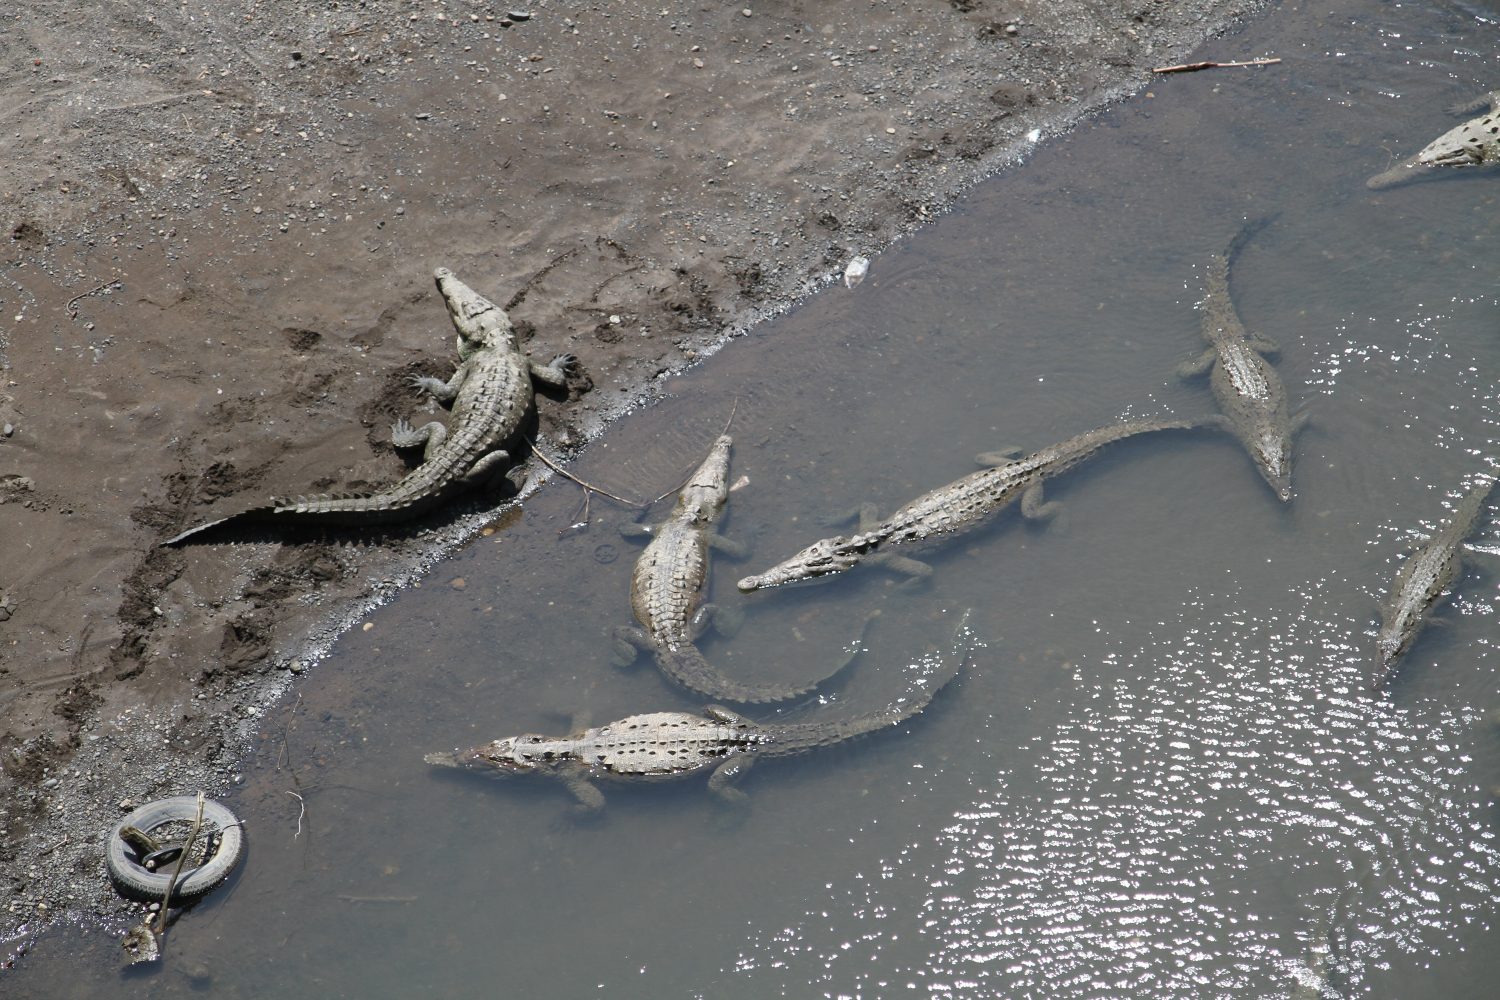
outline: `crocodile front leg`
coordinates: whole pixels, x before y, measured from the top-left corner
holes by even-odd
[[[567,769],[559,772],[559,777],[577,801],[576,808],[582,815],[597,814],[605,806],[605,796],[590,780],[586,772],[581,769]]]
[[[1469,114],[1487,109],[1492,112],[1500,112],[1500,91],[1492,91],[1468,101],[1458,102],[1447,108],[1448,113],[1455,115],[1462,115]]]
[[[904,588],[915,588],[927,582],[933,572],[933,567],[928,563],[890,551],[877,551],[866,556],[864,561],[871,565],[878,565],[890,571],[908,577],[899,585]]]
[[[1199,377],[1207,373],[1212,367],[1217,357],[1217,350],[1210,347],[1196,358],[1178,365],[1175,371],[1177,377],[1184,380]]]
[[[533,380],[554,387],[561,387],[566,385],[567,369],[575,365],[578,359],[575,355],[569,354],[555,356],[547,365],[540,364],[528,357],[527,362],[530,375]]]
[[[409,381],[410,386],[420,393],[424,391],[443,403],[451,403],[456,396],[464,381],[467,374],[467,368],[461,365],[447,382],[428,376],[412,376]]]
[[[716,767],[710,775],[707,783],[709,791],[726,803],[737,804],[746,801],[747,797],[743,791],[732,786],[732,782],[745,773],[753,766],[755,757],[742,754],[732,754]]]
[[[1263,334],[1257,333],[1247,337],[1247,343],[1250,348],[1268,359],[1274,359],[1279,356],[1281,349],[1278,342]]]
[[[1025,451],[1021,448],[1014,446],[1009,446],[976,455],[974,463],[986,467],[998,467],[1010,464],[1023,456]]]

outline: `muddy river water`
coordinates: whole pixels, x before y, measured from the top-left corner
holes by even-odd
[[[602,819],[577,823],[558,784],[498,783],[428,768],[422,753],[520,732],[561,732],[580,710],[597,720],[697,705],[644,662],[632,672],[609,666],[609,629],[626,621],[633,546],[615,531],[632,513],[595,496],[582,531],[578,488],[560,479],[344,638],[268,721],[233,805],[248,822],[249,858],[237,878],[173,928],[165,968],[126,974],[114,939],[94,928],[49,931],[4,983],[6,995],[745,997],[1493,996],[1500,897],[1499,559],[1474,556],[1439,627],[1424,632],[1386,694],[1368,690],[1376,609],[1410,542],[1440,523],[1468,478],[1500,456],[1500,186],[1483,173],[1372,192],[1362,182],[1452,126],[1444,108],[1500,84],[1500,7],[1490,2],[1284,4],[1202,58],[1277,54],[1279,66],[1174,76],[1063,137],[1045,137],[1027,161],[975,190],[960,210],[875,260],[863,285],[829,289],[668,385],[666,400],[615,425],[571,471],[621,495],[651,497],[673,488],[733,413],[735,491],[725,527],[752,555],[715,563],[714,592],[748,616],[738,636],[703,640],[708,659],[746,681],[796,681],[821,674],[873,610],[862,658],[798,718],[884,705],[965,607],[984,646],[922,717],[856,744],[758,767],[743,782],[750,808],[727,813],[697,781],[613,788]],[[1293,502],[1282,505],[1231,438],[1174,433],[1127,442],[1058,479],[1049,491],[1066,512],[1047,528],[1012,514],[930,556],[937,572],[919,589],[869,567],[819,586],[737,596],[732,583],[827,533],[818,518],[871,499],[885,511],[972,470],[973,455],[1008,445],[1037,447],[1128,415],[1201,414],[1214,406],[1205,385],[1175,380],[1172,368],[1197,353],[1204,266],[1247,218],[1271,217],[1236,259],[1230,285],[1245,325],[1280,341],[1279,374],[1313,423],[1296,441]],[[1491,515],[1475,542],[1494,548],[1500,525]]]

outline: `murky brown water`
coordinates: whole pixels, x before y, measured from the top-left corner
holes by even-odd
[[[1500,568],[1476,556],[1442,628],[1425,633],[1386,699],[1364,689],[1376,610],[1409,534],[1431,528],[1485,456],[1500,456],[1499,191],[1493,174],[1368,193],[1362,180],[1449,127],[1441,108],[1495,84],[1500,12],[1493,3],[1338,4],[1290,5],[1205,56],[1281,55],[1279,68],[1176,77],[1069,136],[1045,140],[1030,162],[976,191],[963,210],[877,260],[863,286],[829,291],[672,384],[664,404],[619,424],[573,472],[634,496],[665,492],[696,461],[735,406],[737,491],[725,530],[754,546],[746,562],[717,564],[716,591],[750,615],[737,638],[704,640],[711,661],[745,680],[790,680],[821,673],[868,609],[881,610],[865,659],[831,690],[833,711],[878,705],[902,686],[901,668],[944,635],[950,611],[970,606],[987,647],[923,718],[861,744],[760,767],[744,782],[754,808],[729,821],[699,784],[614,789],[602,823],[572,825],[560,786],[492,783],[428,771],[422,752],[521,731],[560,730],[580,707],[598,719],[691,704],[649,668],[611,670],[607,630],[627,619],[631,547],[609,525],[626,516],[596,499],[590,531],[558,536],[577,517],[578,489],[554,483],[513,523],[480,540],[345,639],[271,724],[236,805],[250,821],[251,856],[240,879],[178,924],[163,971],[122,981],[110,940],[51,933],[6,985],[24,996],[118,995],[195,988],[226,996],[889,996],[1279,996],[1323,982],[1334,995],[1488,997],[1500,963],[1493,947],[1500,867],[1493,786],[1500,782],[1500,655],[1494,635]],[[1055,483],[1066,523],[1036,530],[1013,516],[936,554],[931,587],[900,591],[877,569],[818,587],[735,598],[731,582],[820,536],[815,517],[873,498],[885,510],[970,470],[972,455],[1008,444],[1039,446],[1128,414],[1201,413],[1213,406],[1205,387],[1176,383],[1171,368],[1197,351],[1202,264],[1248,215],[1275,214],[1238,260],[1231,282],[1245,324],[1282,342],[1279,372],[1315,423],[1298,441],[1292,505],[1279,505],[1233,441],[1186,435],[1128,442]]]

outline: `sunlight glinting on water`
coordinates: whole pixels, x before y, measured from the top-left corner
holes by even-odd
[[[882,995],[894,987],[943,996],[1067,995],[1072,997],[1266,995],[1331,986],[1343,995],[1368,992],[1368,977],[1402,953],[1438,956],[1458,949],[1455,927],[1489,920],[1500,895],[1492,876],[1500,854],[1487,821],[1490,795],[1469,776],[1479,710],[1407,696],[1398,701],[1368,694],[1370,617],[1390,578],[1350,580],[1332,572],[1292,589],[1296,602],[1284,610],[1248,608],[1239,593],[1188,596],[1175,617],[1161,620],[1143,642],[1105,636],[1097,680],[1075,673],[1073,709],[1053,733],[1021,751],[930,843],[916,843],[878,865],[878,877],[831,889],[827,906],[753,942],[733,965],[734,972],[794,996],[813,986],[829,996]],[[1334,407],[1389,433],[1462,456],[1466,478],[1500,453],[1500,391],[1481,360],[1448,342],[1445,330],[1482,330],[1500,303],[1475,297],[1394,319],[1348,316],[1327,340],[1298,347],[1312,362],[1302,392],[1315,408]],[[1403,509],[1371,527],[1366,546],[1390,552],[1391,573],[1401,558],[1399,544],[1434,531],[1465,487],[1414,469],[1436,501],[1419,515]],[[1452,602],[1460,615],[1495,615],[1493,588],[1469,587]],[[1474,634],[1466,669],[1494,675],[1494,641]],[[928,955],[923,965],[901,967],[887,954],[916,938]]]
[[[1401,707],[1365,694],[1366,656],[1356,637],[1365,624],[1337,608],[1347,583],[1334,577],[1300,587],[1300,610],[1281,618],[1232,607],[1235,595],[1191,599],[1139,649],[1111,649],[1102,660],[1106,680],[1077,679],[1075,711],[1034,751],[1030,776],[1004,773],[927,846],[917,845],[881,866],[880,878],[832,892],[826,909],[752,945],[733,967],[742,975],[775,980],[793,996],[799,981],[851,996],[878,994],[875,977],[937,996],[1017,996],[1032,990],[1077,997],[1202,996],[1207,989],[1259,996],[1325,975],[1349,991],[1397,951],[1443,954],[1453,923],[1485,914],[1500,895],[1490,876],[1500,856],[1484,818],[1486,797],[1466,776],[1475,712],[1430,704]],[[878,957],[885,944],[907,934],[925,938],[931,954],[926,968],[891,969]],[[926,882],[925,891],[898,885],[891,898],[926,898],[917,911],[900,913],[882,903],[882,885],[893,880]],[[864,932],[824,945],[812,927],[862,927]],[[1324,972],[1312,972],[1307,957],[1322,953]]]

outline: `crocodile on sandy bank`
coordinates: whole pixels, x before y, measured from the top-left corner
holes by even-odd
[[[605,804],[595,780],[634,782],[671,780],[710,770],[708,789],[727,801],[742,800],[745,794],[730,784],[759,758],[793,755],[832,745],[903,722],[925,708],[937,691],[956,676],[974,644],[965,613],[959,624],[952,650],[899,700],[876,712],[851,718],[795,723],[758,723],[719,706],[708,706],[702,716],[675,711],[635,715],[600,727],[583,729],[563,738],[529,734],[500,739],[465,750],[425,755],[428,764],[475,769],[496,777],[539,773],[563,781],[585,811],[597,811]]]
[[[731,680],[706,661],[694,642],[713,623],[725,632],[723,611],[717,604],[700,604],[708,578],[711,552],[715,549],[733,557],[744,557],[744,547],[718,534],[714,527],[728,500],[731,437],[725,433],[714,442],[706,459],[687,481],[668,520],[652,527],[636,526],[634,533],[650,535],[650,542],[636,562],[632,575],[631,604],[641,628],[623,627],[614,632],[615,662],[623,666],[635,661],[638,650],[652,653],[665,675],[692,691],[735,702],[758,703],[785,700],[807,693],[820,682],[799,686],[748,685]]]
[[[459,367],[448,383],[431,377],[413,378],[413,386],[451,405],[450,429],[436,420],[414,429],[403,419],[392,425],[392,443],[399,448],[425,447],[423,463],[392,487],[371,496],[349,497],[314,496],[258,507],[192,528],[161,544],[174,545],[230,522],[300,520],[326,524],[377,524],[409,519],[435,506],[460,489],[490,483],[502,476],[511,457],[503,446],[516,436],[534,406],[533,381],[559,387],[565,384],[566,369],[577,361],[572,355],[561,355],[546,365],[535,363],[522,351],[507,313],[466,285],[445,268],[437,268],[434,278],[457,332]]]
[[[1242,246],[1269,220],[1262,220],[1244,225],[1222,255],[1211,255],[1206,266],[1206,293],[1199,307],[1203,313],[1201,333],[1210,346],[1197,358],[1178,367],[1177,375],[1189,379],[1211,371],[1210,386],[1230,429],[1248,451],[1263,478],[1283,502],[1291,499],[1291,438],[1307,421],[1306,412],[1289,417],[1286,391],[1276,371],[1264,356],[1278,353],[1277,343],[1262,335],[1247,333],[1234,307],[1229,288],[1229,269]]]
[[[1192,420],[1156,419],[1129,421],[1092,430],[1018,459],[1010,452],[985,453],[977,461],[991,466],[916,498],[884,520],[878,520],[872,504],[861,507],[858,532],[819,540],[795,555],[760,574],[745,577],[738,582],[739,590],[752,591],[839,574],[863,562],[878,563],[916,579],[930,575],[931,566],[889,550],[896,548],[912,551],[936,544],[988,521],[1019,498],[1022,515],[1029,519],[1050,517],[1058,509],[1056,503],[1043,503],[1044,481],[1086,460],[1110,443],[1145,433],[1167,430],[1224,426],[1219,416]]]
[[[1373,685],[1379,690],[1394,676],[1396,662],[1411,646],[1433,609],[1443,598],[1462,573],[1465,540],[1471,535],[1485,512],[1488,498],[1496,483],[1494,475],[1479,479],[1432,538],[1404,562],[1380,611],[1382,620],[1376,644],[1376,675]]]
[[[1366,187],[1373,189],[1382,189],[1427,178],[1446,168],[1460,168],[1500,164],[1500,89],[1449,109],[1453,114],[1465,114],[1488,107],[1488,112],[1449,130],[1415,154],[1367,180]]]

